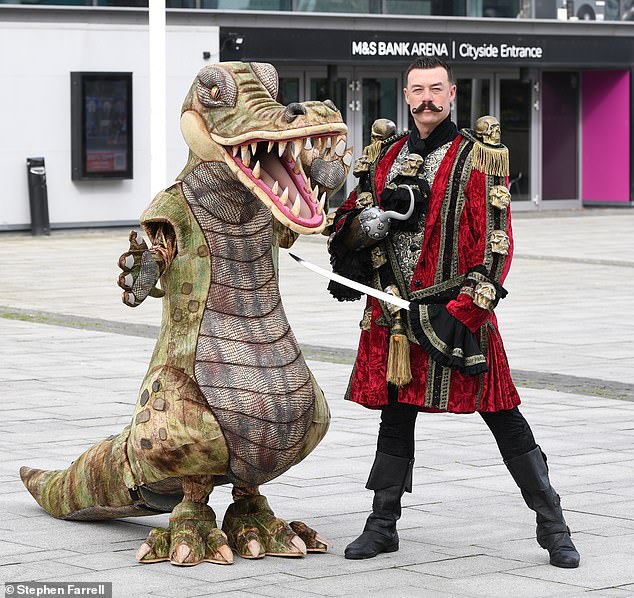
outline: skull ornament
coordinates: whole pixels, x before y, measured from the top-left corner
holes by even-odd
[[[365,174],[369,172],[371,162],[368,157],[364,154],[357,159],[353,168],[353,175],[358,178]]]
[[[476,122],[474,131],[476,136],[486,144],[496,146],[500,145],[501,139],[501,129],[498,120],[492,116],[482,116]]]
[[[496,292],[495,287],[492,283],[486,282],[480,282],[475,286],[473,300],[476,306],[485,309],[490,310],[496,297]]]
[[[506,186],[502,185],[496,185],[492,186],[489,192],[489,199],[492,206],[501,210],[503,210],[507,208],[511,200],[511,195],[509,191]]]
[[[400,174],[404,176],[411,177],[415,177],[423,163],[423,158],[419,154],[413,153],[408,156],[406,161],[402,164]]]
[[[492,252],[501,254],[506,255],[510,247],[510,241],[508,236],[506,232],[502,230],[493,230],[490,237],[489,242],[491,246]]]
[[[371,130],[371,141],[382,141],[390,137],[395,134],[396,130],[396,126],[394,122],[388,119],[382,118],[374,121]]]
[[[359,194],[356,199],[355,204],[357,208],[368,208],[372,206],[374,202],[373,201],[373,195],[369,192],[366,191]]]

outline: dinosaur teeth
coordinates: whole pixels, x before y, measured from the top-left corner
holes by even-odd
[[[280,200],[283,205],[284,205],[287,203],[289,191],[287,186],[280,197]]]
[[[279,189],[279,185],[278,181],[275,181],[271,189],[272,189],[273,194],[278,195]]]
[[[238,145],[232,147],[232,153],[233,157],[235,157],[240,149],[240,146]]]
[[[311,194],[310,196],[313,203],[317,204],[318,202],[318,196],[319,190],[318,185],[314,185],[316,186],[312,189]]]
[[[296,161],[298,158],[302,148],[301,149],[301,144],[298,140],[298,142],[291,142],[290,144],[290,148],[291,154]]]
[[[278,144],[278,154],[280,158],[281,158],[285,150],[286,150],[287,142],[283,141],[279,141]]]
[[[257,160],[256,164],[253,169],[252,172],[255,178],[260,178],[261,172],[260,162],[258,161]]]
[[[331,149],[332,145],[332,141],[331,137],[327,137],[325,142],[325,146],[327,150]]]
[[[270,141],[268,142],[267,153],[270,153],[274,145],[274,141]]]
[[[307,151],[312,149],[313,147],[310,136],[307,138],[306,139],[304,145],[304,149],[307,150]]]
[[[241,156],[241,160],[246,167],[248,168],[250,164],[250,161],[251,157],[248,145],[244,145],[240,147]]]
[[[300,174],[301,170],[302,171],[301,167],[301,163],[299,159],[296,159],[295,163],[293,167],[293,172],[296,174]]]
[[[335,148],[335,152],[337,156],[341,157],[344,155],[346,148],[346,144],[345,142],[342,138],[337,144]]]
[[[305,188],[306,192],[310,192],[312,188],[311,184],[310,177],[306,177]]]
[[[352,148],[345,153],[345,154],[342,159],[345,165],[349,168],[352,163],[353,159],[352,152]]]
[[[299,193],[297,193],[295,201],[292,208],[291,207],[291,212],[294,216],[298,217],[300,213],[301,207],[301,198]]]
[[[255,155],[257,151],[257,142],[252,142],[250,145],[252,155],[255,156]]]
[[[318,214],[322,214],[324,210],[326,199],[326,192],[324,192],[321,197],[321,198],[317,207],[317,212]]]

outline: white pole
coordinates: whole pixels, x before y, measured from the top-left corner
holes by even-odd
[[[151,190],[152,197],[167,185],[166,171],[166,32],[166,21],[165,0],[149,0],[149,55],[150,75],[149,79],[150,95],[150,177]]]

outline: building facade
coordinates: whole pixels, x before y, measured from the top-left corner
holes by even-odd
[[[349,126],[349,143],[358,155],[367,142],[371,123],[378,117],[392,118],[400,129],[410,128],[402,94],[404,68],[418,56],[437,56],[453,64],[459,92],[451,114],[459,127],[470,127],[479,115],[493,114],[502,122],[503,142],[511,148],[511,189],[515,210],[537,210],[595,205],[634,206],[634,72],[634,22],[628,20],[627,3],[592,2],[593,20],[581,12],[582,4],[568,1],[562,7],[536,2],[488,2],[481,0],[376,2],[369,0],[347,2],[295,0],[288,2],[218,1],[213,5],[197,0],[188,7],[167,9],[167,172],[174,177],[186,162],[187,150],[179,131],[180,105],[196,72],[204,65],[221,60],[272,62],[281,74],[280,102],[332,98]],[[0,95],[5,134],[0,139],[0,169],[11,193],[0,206],[0,231],[30,228],[26,157],[45,157],[51,228],[132,224],[157,190],[151,188],[149,173],[150,114],[148,13],[145,7],[0,5],[0,79],[4,93]],[[83,154],[92,176],[76,177],[77,145],[77,101],[70,82],[82,74],[128,74],[131,80],[130,131],[119,124],[110,147],[99,147],[101,127],[113,132],[115,107],[124,104],[113,93],[99,104],[90,85],[84,100]],[[130,176],[101,176],[122,157],[129,156]],[[342,7],[358,13],[334,11]],[[109,110],[105,118],[98,107]],[[412,14],[395,14],[398,9]]]

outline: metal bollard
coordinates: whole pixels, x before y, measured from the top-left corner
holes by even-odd
[[[50,226],[48,208],[48,201],[45,164],[43,157],[27,158],[27,170],[29,197],[31,220],[31,230],[33,235],[50,235]]]

